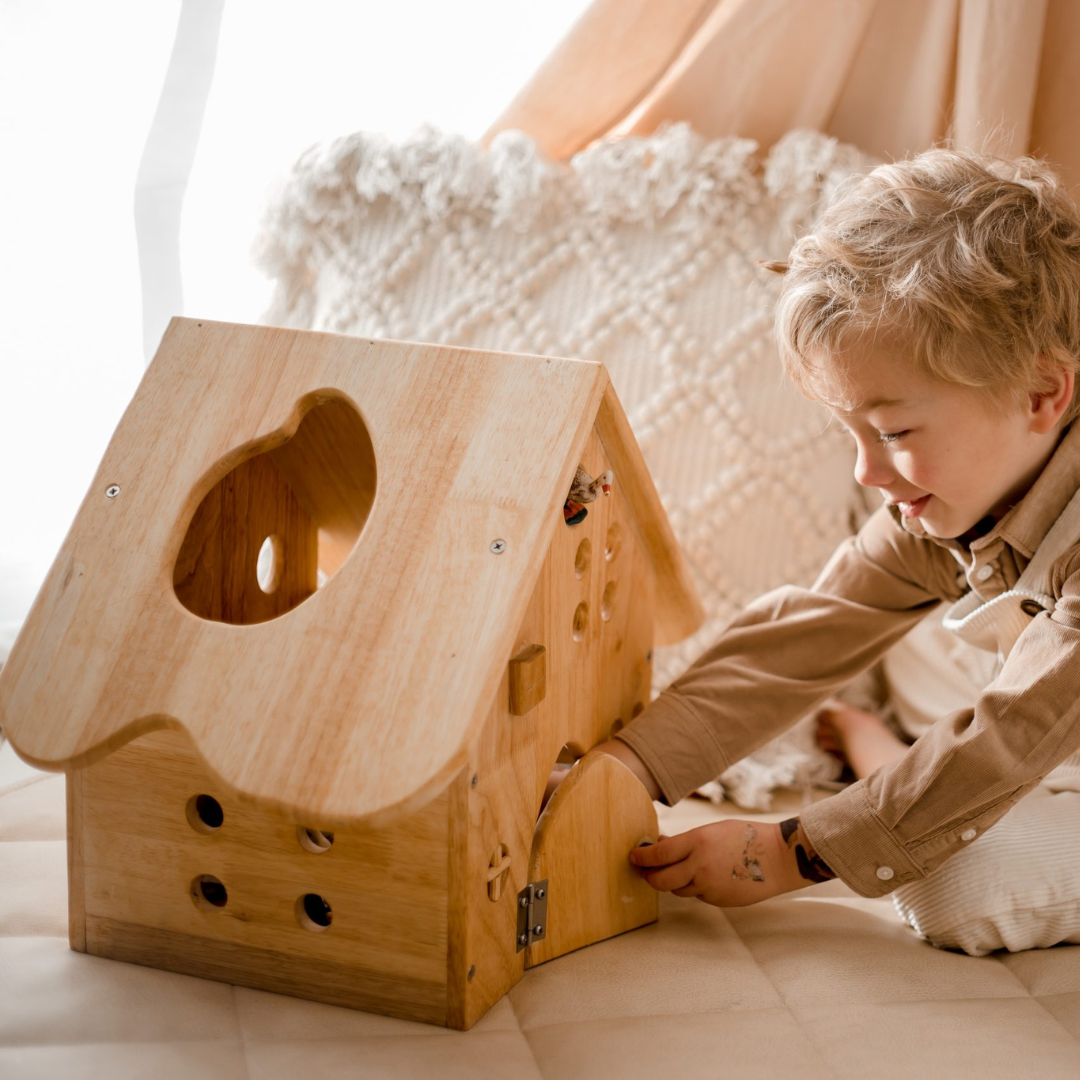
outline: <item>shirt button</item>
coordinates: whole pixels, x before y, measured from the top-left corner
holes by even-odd
[[[876,869],[876,876],[882,880],[888,880],[894,878],[894,869],[888,866],[882,866]]]
[[[993,567],[988,564],[981,567],[976,573],[976,578],[981,581],[985,581],[993,575],[994,571]]]
[[[964,841],[969,841],[975,838],[977,834],[976,829],[970,828],[961,833],[961,839]]]

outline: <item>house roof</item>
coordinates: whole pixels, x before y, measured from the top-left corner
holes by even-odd
[[[657,576],[656,641],[670,644],[692,633],[705,617],[649,472],[602,363],[181,318],[174,318],[122,419],[0,677],[0,723],[18,752],[35,766],[55,769],[85,766],[148,730],[164,726],[185,728],[206,763],[227,787],[321,821],[386,820],[434,798],[467,761],[468,746],[488,713],[586,441],[595,425]],[[236,464],[287,443],[310,410],[332,399],[352,404],[369,433],[378,477],[358,542],[325,586],[281,617],[243,626],[200,617],[177,600],[173,567],[196,506]],[[340,460],[323,462],[332,477],[342,470]],[[490,547],[496,537],[507,545],[497,558]]]

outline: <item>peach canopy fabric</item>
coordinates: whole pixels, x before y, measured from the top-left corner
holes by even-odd
[[[601,136],[653,133],[664,121],[687,121],[706,138],[734,135],[753,138],[765,151],[789,129],[814,128],[881,158],[896,159],[920,151],[946,135],[959,147],[1013,156],[1030,153],[1055,165],[1076,198],[1080,175],[1080,67],[1069,60],[1080,39],[1080,4],[1075,0],[595,0],[481,140],[486,147],[497,132],[510,128],[527,131],[553,159],[565,160]]]

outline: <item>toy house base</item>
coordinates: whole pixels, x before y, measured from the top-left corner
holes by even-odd
[[[639,780],[612,756],[586,753],[646,707],[654,640],[679,640],[703,618],[639,451],[601,364],[174,319],[114,439],[0,680],[0,722],[27,761],[68,771],[70,944],[88,953],[455,1028],[468,1029],[534,965],[657,919],[657,896],[626,857],[634,845],[658,838],[655,810]],[[591,476],[613,473],[613,489],[568,526],[562,508],[579,465]],[[545,783],[556,760],[579,759],[540,813]],[[198,420],[169,446],[146,434],[172,431],[184,415]],[[271,545],[273,573],[260,576],[259,552]]]
[[[655,811],[635,777],[608,755],[590,755],[574,768],[542,815],[530,863],[549,893],[543,937],[528,947],[518,948],[519,909],[512,885],[494,901],[484,865],[469,877],[469,839],[453,823],[465,820],[472,788],[465,773],[422,811],[388,829],[348,828],[333,831],[329,848],[301,842],[309,831],[270,811],[232,799],[211,781],[183,733],[158,732],[135,741],[98,764],[68,775],[70,940],[72,948],[105,957],[413,1020],[468,1029],[522,977],[525,968],[657,919],[656,896],[624,858],[640,840],[657,838]],[[184,813],[192,792],[219,797],[223,823],[213,832],[195,831]],[[470,861],[484,863],[481,850]]]

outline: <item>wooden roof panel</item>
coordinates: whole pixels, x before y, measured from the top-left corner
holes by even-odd
[[[185,727],[210,768],[231,788],[322,821],[384,818],[416,807],[438,792],[464,762],[465,747],[484,717],[546,553],[581,452],[595,422],[633,507],[635,523],[657,563],[661,640],[677,640],[698,626],[703,615],[656,492],[602,364],[177,318],[172,323],[104,455],[101,465],[0,678],[0,721],[19,753],[44,768],[84,765],[147,730],[166,724]],[[187,610],[173,589],[173,566],[195,509],[219,480],[247,458],[286,446],[308,412],[335,398],[355,405],[370,435],[377,471],[375,494],[356,545],[322,588],[282,616],[248,626],[212,621]],[[122,488],[116,499],[103,494],[110,483]],[[497,537],[507,544],[501,555],[490,550]]]

